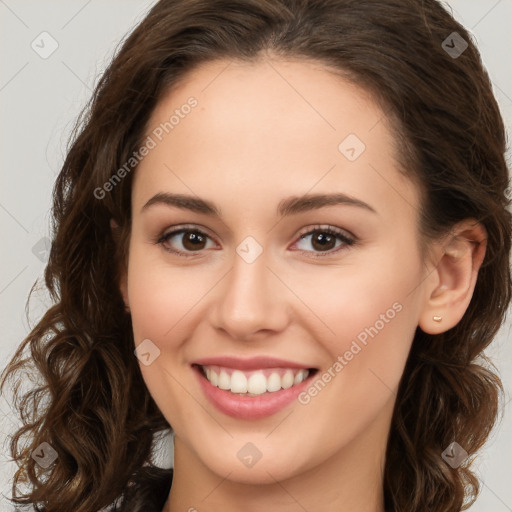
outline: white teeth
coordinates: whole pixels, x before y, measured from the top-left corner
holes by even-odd
[[[305,380],[309,374],[309,370],[304,369],[296,370],[287,369],[282,376],[276,371],[272,372],[267,378],[262,371],[251,371],[248,375],[239,370],[233,370],[230,376],[226,370],[218,368],[203,367],[206,377],[212,385],[224,390],[229,390],[233,393],[244,394],[259,395],[268,392],[275,392],[283,389],[287,389]]]
[[[266,388],[268,392],[273,392],[277,391],[281,389],[281,379],[279,375],[279,374],[274,372],[266,379],[267,383],[266,384]]]
[[[253,373],[249,378],[247,382],[247,392],[254,394],[261,394],[267,391],[267,384],[265,376],[261,373]]]
[[[231,384],[230,388],[233,393],[247,393],[247,378],[244,373],[236,369],[231,376]]]
[[[295,376],[293,384],[295,385],[298,384],[303,381],[306,377],[305,377],[303,372],[298,372]]]
[[[229,390],[231,387],[231,379],[227,372],[226,373],[223,369],[219,374],[218,381],[218,386],[220,389]],[[212,369],[210,373],[215,373]]]
[[[281,380],[283,389],[286,389],[292,386],[294,382],[294,376],[293,374],[289,369],[282,378]]]

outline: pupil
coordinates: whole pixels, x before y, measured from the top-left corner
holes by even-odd
[[[185,248],[187,243],[191,243],[192,249],[197,249],[200,244],[204,242],[203,238],[200,234],[191,232],[184,238],[184,242]]]
[[[333,236],[329,234],[321,233],[319,233],[313,240],[314,242],[319,243],[319,247],[323,249],[325,249],[328,244],[332,242],[333,238]]]

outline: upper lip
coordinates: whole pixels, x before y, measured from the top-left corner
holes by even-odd
[[[229,356],[223,356],[219,357],[210,357],[194,360],[191,364],[206,366],[213,365],[242,370],[254,370],[268,368],[288,368],[309,369],[311,366],[274,357],[260,356],[245,359]]]

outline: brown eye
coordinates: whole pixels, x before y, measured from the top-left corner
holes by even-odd
[[[186,228],[182,228],[164,234],[158,241],[167,251],[188,257],[188,253],[199,252],[207,247],[207,244],[211,237],[196,229]]]
[[[206,241],[206,237],[202,236],[199,232],[185,232],[182,241],[183,246],[188,250],[198,250],[204,248]]]
[[[298,246],[300,251],[305,253],[309,253],[314,257],[331,255],[356,243],[356,239],[352,237],[346,232],[333,227],[324,227],[318,226],[313,229],[301,235],[300,240],[296,243],[299,245],[302,243],[302,247]],[[311,250],[306,247],[304,247],[309,245],[313,249]]]
[[[336,244],[336,237],[328,233],[322,232],[317,231],[312,237],[312,246],[317,250],[322,251],[329,250],[334,248]]]

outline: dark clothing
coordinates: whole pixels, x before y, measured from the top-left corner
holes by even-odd
[[[131,485],[126,489],[122,503],[117,507],[112,510],[112,512],[162,512],[164,506],[167,500],[172,483],[173,473],[173,469],[164,469],[153,466],[143,468],[138,474],[134,485]]]

